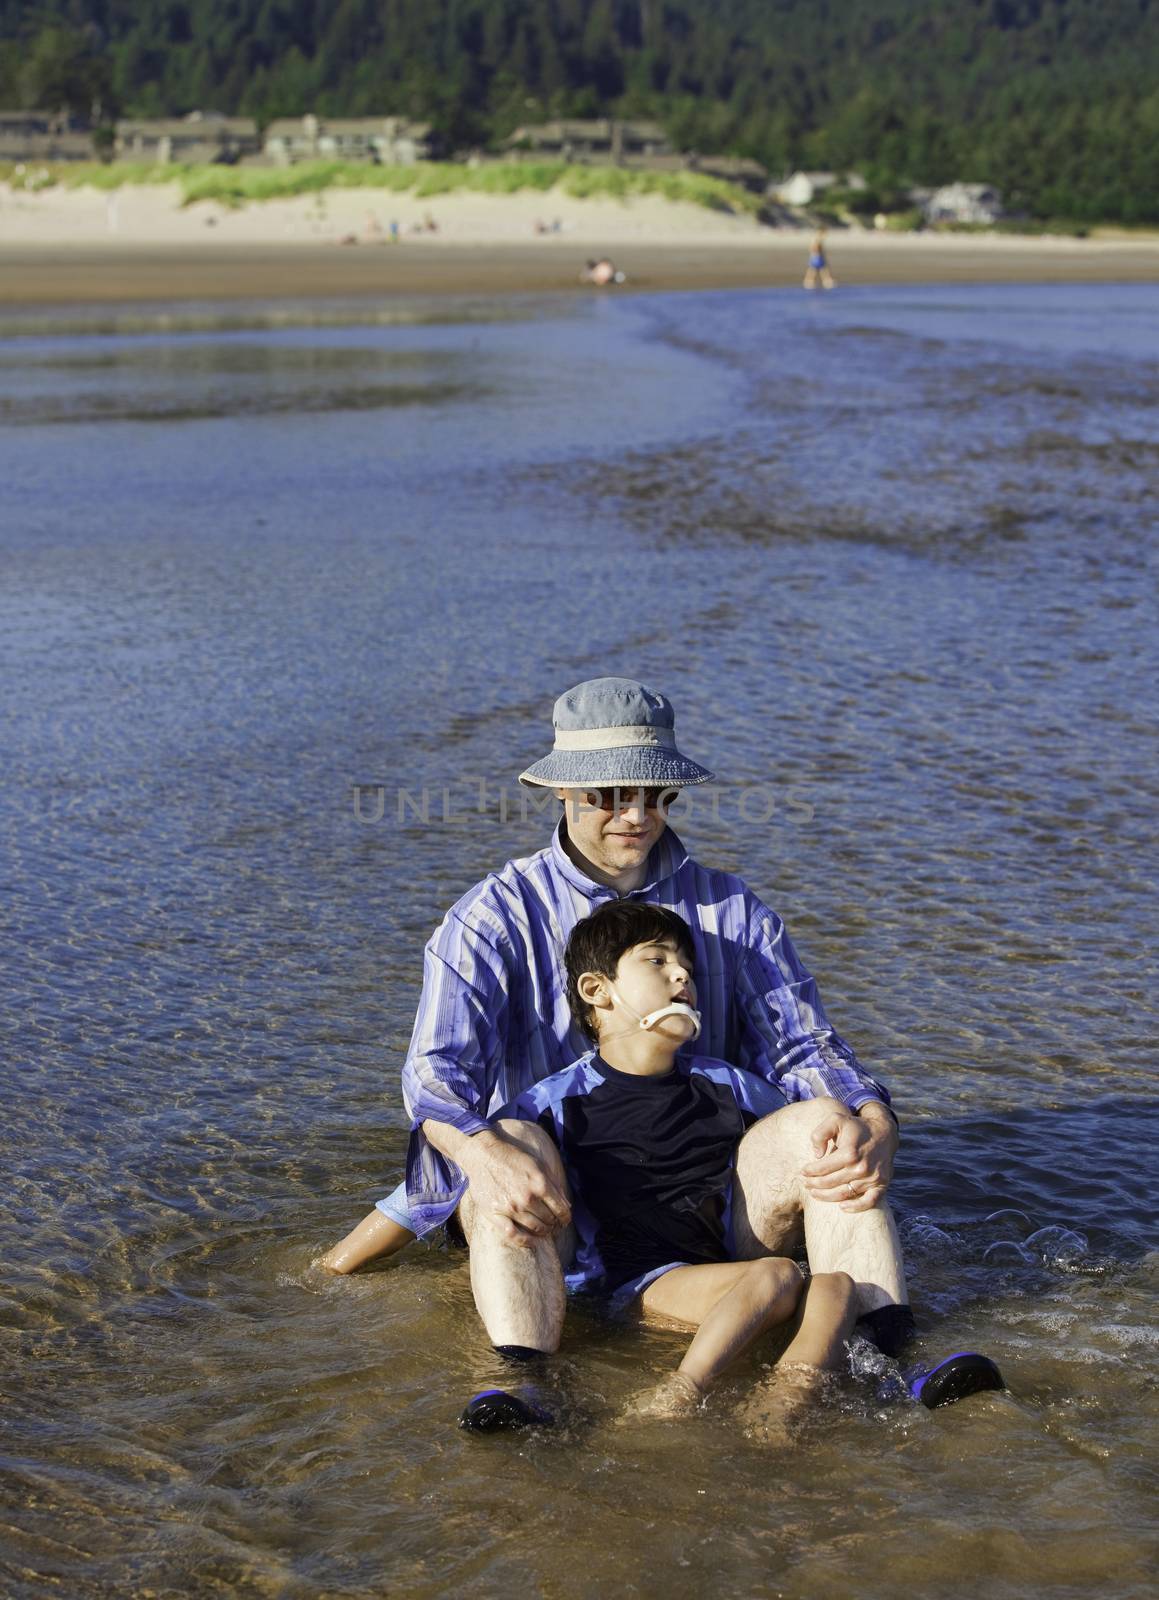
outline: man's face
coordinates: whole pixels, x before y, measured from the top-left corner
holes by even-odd
[[[556,796],[564,801],[567,832],[571,840],[589,861],[603,872],[614,875],[640,867],[666,828],[666,809],[678,791],[673,789],[625,788],[618,789],[556,789]]]

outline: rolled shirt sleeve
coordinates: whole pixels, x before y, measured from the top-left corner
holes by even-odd
[[[830,1027],[814,981],[797,954],[781,919],[750,892],[747,897],[747,939],[739,952],[735,980],[735,997],[740,1034],[740,1065],[776,1084],[789,1102],[828,1095],[855,1111],[871,1100],[890,1107],[889,1091],[862,1068],[852,1048]]]
[[[424,1121],[444,1122],[470,1136],[488,1126],[488,1110],[500,1079],[506,1043],[509,977],[502,954],[481,929],[469,925],[452,909],[427,945],[424,960],[424,983],[412,1038],[402,1076],[403,1097],[412,1128],[407,1160],[407,1197],[415,1232],[424,1233],[448,1219],[466,1186],[461,1170],[432,1147],[423,1130]]]

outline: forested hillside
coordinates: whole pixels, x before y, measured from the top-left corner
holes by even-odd
[[[1159,0],[759,0],[41,0],[37,5],[0,0],[0,103],[98,104],[101,114],[165,115],[201,107],[253,115],[398,113],[432,119],[456,148],[493,143],[521,123],[556,115],[647,115],[660,119],[681,148],[752,155],[773,169],[858,166],[877,186],[965,179],[992,182],[1034,216],[1159,222]]]

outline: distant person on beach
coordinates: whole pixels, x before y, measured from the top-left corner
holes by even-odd
[[[825,247],[825,229],[819,229],[814,235],[811,245],[808,265],[803,282],[803,287],[808,290],[820,288],[828,290],[835,287],[835,281],[832,276],[828,265]]]
[[[499,1353],[515,1360],[558,1348],[564,1309],[554,1240],[573,1220],[554,1146],[543,1130],[528,1128],[517,1141],[495,1122],[500,1110],[538,1081],[574,1062],[585,1047],[567,1006],[564,948],[575,924],[603,903],[628,896],[674,909],[693,930],[702,1029],[688,1053],[725,1061],[765,1080],[786,1102],[747,1135],[745,1167],[739,1169],[733,1234],[739,1259],[785,1254],[804,1245],[814,1272],[847,1271],[857,1285],[858,1328],[890,1355],[902,1349],[913,1327],[897,1232],[886,1199],[899,1135],[886,1088],[866,1072],[826,1019],[816,988],[777,916],[737,877],[695,863],[667,824],[667,806],[681,788],[710,781],[711,772],[678,752],[670,701],[633,679],[601,678],[579,684],[555,702],[555,749],[521,774],[526,787],[554,792],[562,811],[548,848],[490,874],[455,904],[427,945],[422,996],[402,1077],[411,1129],[406,1180],[323,1259],[327,1268],[344,1274],[445,1224],[464,1227],[477,1262],[486,1262],[486,1326]],[[470,1206],[454,1220],[469,1186]]]
[[[626,275],[617,269],[610,258],[604,257],[597,259],[589,259],[581,273],[581,282],[589,283],[600,287],[623,284],[626,280]]]
[[[632,1415],[670,1417],[693,1411],[719,1376],[772,1329],[795,1321],[779,1366],[793,1374],[793,1387],[783,1396],[774,1385],[766,1403],[775,1416],[843,1362],[856,1313],[854,1281],[840,1271],[816,1274],[806,1283],[796,1262],[781,1254],[734,1260],[730,1221],[734,1171],[745,1164],[745,1131],[783,1106],[782,1096],[765,1079],[707,1058],[681,1059],[680,1052],[699,1033],[693,933],[684,919],[666,908],[629,899],[611,899],[575,925],[564,954],[572,1020],[594,1047],[570,1066],[533,1085],[500,1113],[499,1126],[519,1141],[526,1123],[540,1127],[559,1153],[555,1181],[572,1202],[573,1226],[564,1233],[568,1291],[600,1295],[613,1310],[636,1309],[697,1330],[675,1373],[630,1406]],[[535,1401],[489,1389],[468,1404],[463,1425],[483,1431],[536,1421]],[[485,1321],[488,1317],[489,1263],[484,1251],[472,1262],[477,1299]],[[564,1279],[560,1254],[544,1253],[546,1264]],[[470,1218],[472,1200],[468,1187],[462,1210]]]

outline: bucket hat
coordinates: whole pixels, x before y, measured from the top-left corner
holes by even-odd
[[[713,773],[680,753],[676,746],[673,708],[668,699],[634,680],[607,676],[578,684],[558,698],[554,707],[555,744],[551,753],[522,772],[520,782],[529,786],[577,788],[587,787],[642,786],[685,787],[712,780]]]

